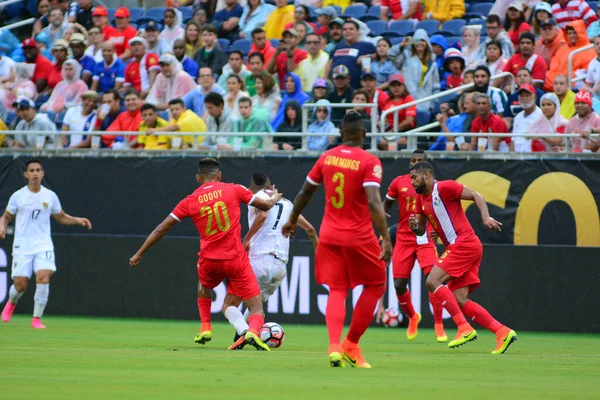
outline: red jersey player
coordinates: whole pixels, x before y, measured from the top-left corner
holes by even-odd
[[[469,294],[479,286],[479,269],[483,252],[482,245],[472,228],[461,205],[461,200],[474,201],[480,211],[483,225],[492,230],[500,230],[501,224],[491,217],[485,200],[480,194],[454,181],[435,181],[433,168],[428,162],[419,162],[410,169],[411,182],[418,195],[416,205],[416,215],[409,217],[409,227],[418,235],[425,233],[427,223],[430,223],[445,245],[446,250],[438,260],[427,278],[427,287],[442,303],[451,315],[458,327],[457,337],[448,344],[452,349],[477,338],[477,333],[466,320],[465,315],[493,332],[497,338],[497,345],[491,354],[502,354],[517,338],[516,333],[493,318],[488,311],[468,298]]]
[[[368,368],[372,367],[363,359],[358,343],[371,322],[376,304],[385,290],[386,275],[384,261],[390,258],[392,248],[384,212],[379,193],[382,171],[381,160],[361,148],[366,131],[362,118],[359,113],[351,112],[344,116],[341,127],[342,145],[324,153],[315,164],[294,202],[294,207],[288,222],[283,227],[284,236],[292,236],[295,232],[297,221],[313,194],[322,183],[325,187],[326,205],[320,232],[320,239],[316,252],[315,271],[317,283],[328,285],[330,290],[326,311],[326,320],[329,336],[329,362],[332,367],[345,367],[344,359],[353,367]],[[346,339],[340,344],[346,311],[345,306],[348,289],[363,284],[364,288],[356,306]],[[381,248],[373,230],[372,220],[383,237]]]
[[[276,192],[267,200],[260,199],[243,186],[221,182],[221,173],[218,160],[210,158],[200,160],[196,177],[201,186],[180,202],[169,216],[151,233],[138,251],[130,260],[130,266],[137,266],[146,251],[157,242],[178,222],[187,217],[191,217],[201,237],[200,258],[197,267],[199,281],[198,290],[198,305],[201,321],[200,333],[194,340],[202,345],[212,339],[212,330],[210,322],[212,289],[225,280],[227,287],[227,294],[224,300],[223,311],[232,306],[238,306],[243,300],[250,310],[249,329],[245,336],[247,342],[259,350],[269,351],[269,347],[258,337],[258,330],[265,324],[260,290],[241,239],[240,204],[244,203],[266,211],[273,207],[281,198],[281,194]]]
[[[409,216],[415,213],[417,194],[411,184],[410,174],[405,174],[394,179],[389,187],[384,204],[384,208],[387,213],[398,199],[399,219],[394,250],[392,258],[394,285],[400,306],[409,319],[409,325],[407,331],[407,340],[413,340],[417,337],[419,323],[421,319],[421,315],[415,311],[407,285],[413,268],[417,260],[426,277],[429,274],[437,258],[437,252],[434,243],[428,237],[428,233],[415,237],[408,224]],[[431,292],[429,298],[433,308],[434,324],[437,342],[446,342],[448,339],[443,326],[443,306]],[[412,153],[409,165],[410,169],[419,162],[428,160],[423,150],[417,150]]]

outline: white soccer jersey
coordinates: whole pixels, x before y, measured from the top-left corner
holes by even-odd
[[[271,253],[275,255],[280,259],[287,263],[289,255],[289,238],[284,237],[281,231],[282,226],[287,222],[293,208],[293,204],[288,199],[281,199],[278,203],[267,212],[267,217],[264,223],[257,233],[250,239],[250,251],[249,256],[252,257]],[[259,210],[254,207],[250,206],[248,215],[249,228],[253,223]],[[263,199],[268,200],[269,196],[263,191],[256,193],[256,197]]]
[[[44,251],[54,251],[53,243],[51,239],[51,231],[50,218],[52,214],[60,213],[62,208],[59,200],[56,194],[52,191],[42,186],[40,191],[36,193],[31,192],[27,185],[16,192],[10,198],[6,210],[7,212],[16,217],[15,226],[15,236],[13,246],[13,255],[22,254],[35,254]]]

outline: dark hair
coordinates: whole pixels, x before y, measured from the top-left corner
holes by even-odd
[[[502,45],[501,45],[500,41],[493,39],[495,40],[490,40],[486,45],[486,50],[491,46],[495,46],[499,49],[500,53],[500,57],[499,58],[503,55]],[[486,63],[488,60],[487,55],[486,57]]]
[[[468,74],[474,75],[474,73],[475,71],[471,69],[469,69],[465,71],[464,70],[463,77]]]
[[[214,33],[212,34],[218,35],[218,32],[215,26],[210,24],[207,24],[204,28],[204,32],[205,32]]]
[[[199,161],[198,166],[198,174],[206,176],[215,174],[220,171],[220,165],[219,161],[213,158],[204,158]]]
[[[42,168],[43,171],[43,166],[40,160],[36,159],[31,159],[27,161],[26,166],[26,171],[30,165],[34,163],[39,163]]]
[[[306,17],[305,16],[305,21],[308,21],[310,18],[310,10],[307,6],[303,4],[300,4],[295,6],[295,8],[297,8],[299,7],[303,9]]]
[[[342,120],[340,125],[342,134],[343,137],[345,132],[348,132],[352,134],[363,133],[365,129],[364,120],[362,115],[356,111],[350,110],[344,116]]]
[[[236,79],[240,85],[240,91],[244,91],[245,89],[245,83],[241,76],[237,74],[231,74],[228,78],[227,76],[227,81],[232,78]]]
[[[344,24],[352,24],[357,28],[355,29],[360,30],[360,25],[355,21],[349,18],[345,20]]]
[[[262,173],[254,173],[252,178],[251,180],[251,184],[257,186],[261,187],[266,185],[269,181],[269,177],[266,174]]]
[[[516,21],[514,31],[518,31],[519,27],[526,21],[525,16],[523,11],[520,11],[520,15],[517,19]],[[504,28],[507,32],[511,29],[512,24],[511,20],[508,17],[508,8],[507,10],[506,15],[504,23]]]
[[[184,101],[180,98],[177,98],[170,100],[168,103],[169,106],[176,105],[182,105],[180,106],[185,107],[185,105]]]
[[[318,37],[319,42],[321,42],[321,35],[320,35],[317,33],[313,31],[314,32],[307,33],[305,37],[305,41],[310,35]]]
[[[392,43],[391,42],[388,38],[384,37],[383,37],[378,40],[377,41],[377,45],[382,41],[386,42],[390,48],[392,47]],[[376,55],[376,61],[381,61],[381,59],[379,55],[377,53]]]
[[[116,89],[112,89],[110,90],[105,92],[104,95],[108,94],[112,94],[114,99],[117,100],[121,100],[121,97],[119,91]]]
[[[356,89],[352,94],[352,99],[351,97],[352,101],[356,95],[364,95],[367,100],[368,103],[369,101],[369,92],[368,94],[367,90],[360,88],[362,89]]]
[[[150,103],[144,103],[141,108],[141,112],[143,112],[147,110],[152,110],[155,112],[157,112],[157,110],[156,106]]]
[[[486,20],[486,23],[490,23],[491,24],[496,23],[500,26],[503,25],[499,16],[494,14],[491,14],[490,16],[489,14]]]
[[[424,150],[420,149],[417,149],[411,153],[411,156],[416,154],[420,154],[422,155],[424,160],[426,161],[428,157]]]
[[[533,43],[531,44],[535,44],[535,36],[531,33],[527,31],[522,33],[521,33],[519,37],[519,45],[521,41],[521,40],[526,39],[530,40]]]
[[[417,163],[409,170],[409,172],[413,172],[413,171],[417,172],[421,172],[428,171],[433,174],[434,170],[432,166],[426,161],[422,161]]]
[[[532,73],[528,68],[524,67],[521,67],[523,68],[519,68],[516,72],[515,75],[516,77],[516,75],[519,71],[524,70],[528,72],[531,77]]]
[[[207,104],[211,104],[218,107],[224,105],[224,101],[223,97],[219,94],[214,92],[210,92],[205,96],[204,103]]]
[[[486,76],[491,77],[491,73],[488,67],[484,65],[479,65],[481,66],[477,66],[474,70],[474,74],[475,73],[478,71],[483,71],[488,75]]]
[[[258,79],[262,80],[263,84],[263,86],[264,94],[268,94],[272,91],[275,86],[275,81],[271,74],[270,74],[265,71],[264,70],[262,74],[257,76],[256,79]]]
[[[130,88],[124,93],[123,98],[126,98],[127,96],[134,95],[139,98],[141,98],[141,96],[139,92],[134,88]]]
[[[168,12],[172,13],[174,17],[175,15],[176,17],[176,14],[173,8],[169,7],[170,8],[166,8],[163,13],[163,16]]]
[[[57,7],[52,7],[48,10],[48,14],[46,15],[50,16],[53,11],[58,11],[56,10],[60,11],[63,16],[65,15],[65,13],[61,8]]]
[[[242,50],[232,50],[229,52],[229,56],[231,56],[233,54],[237,54],[242,58],[242,62],[244,58],[244,54]]]
[[[259,52],[252,52],[254,53],[250,53],[250,54],[248,57],[248,61],[249,63],[251,59],[257,57],[260,59],[263,64],[265,63],[265,59],[263,54]]]
[[[261,28],[256,28],[252,31],[251,36],[253,38],[255,34],[264,33],[266,32]]]
[[[245,103],[250,103],[248,104],[252,105],[252,101],[250,97],[244,96],[245,97],[241,97],[238,101],[238,104]]]

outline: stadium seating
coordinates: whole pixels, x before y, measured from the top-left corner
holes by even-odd
[[[387,30],[387,21],[375,20],[367,22],[367,25],[371,31],[371,36],[379,36]]]
[[[417,114],[416,123],[417,126],[423,126],[429,124],[431,121],[431,113],[427,111],[419,110],[417,110]]]
[[[130,10],[131,18],[131,22],[135,22],[144,15],[144,9],[142,8],[131,8]],[[163,17],[162,14],[159,19],[159,21],[162,21]]]
[[[373,6],[369,8],[367,12],[367,15],[374,16],[378,18],[380,17],[380,12],[381,6]]]
[[[390,26],[389,30],[392,32],[395,32],[403,36],[408,34],[408,33],[413,31],[413,22],[408,20],[401,20],[397,21],[393,21]]]
[[[147,10],[145,16],[151,18],[153,18],[158,21],[162,21],[163,20],[164,12],[166,8],[164,7],[156,7]]]
[[[493,3],[489,3],[485,2],[487,3],[482,3],[472,4],[469,11],[471,13],[478,13],[485,16],[489,15],[489,13],[492,7],[493,7]]]
[[[245,54],[243,55],[247,55],[249,54],[252,42],[250,39],[240,39],[235,41],[231,44],[230,51],[233,50],[240,50]]]
[[[270,42],[272,46],[276,48],[279,45],[280,41],[281,40],[275,39],[270,39]]]
[[[596,14],[598,14],[598,3],[596,2],[588,2],[588,5],[593,9]]]
[[[167,111],[161,111],[157,112],[158,117],[163,119],[167,121],[171,120],[170,119],[169,116],[169,112]]]
[[[228,39],[220,38],[218,40],[219,44],[223,50],[227,51],[229,50],[230,42]]]
[[[192,17],[193,13],[193,11],[192,7],[180,7],[179,10],[181,11],[182,15],[182,20],[188,20]]]
[[[436,20],[425,20],[417,23],[416,28],[417,29],[423,29],[427,32],[429,36],[430,36],[436,33],[439,29],[440,22]]]
[[[461,35],[461,31],[462,27],[466,25],[465,21],[461,19],[456,19],[458,20],[453,20],[447,21],[442,24],[441,30],[444,31],[450,32],[454,35]]]
[[[363,4],[355,4],[348,7],[344,10],[343,17],[353,17],[357,19],[360,19],[367,11],[367,6]]]
[[[108,8],[107,11],[108,11],[108,15],[109,21],[113,21],[114,20],[114,16],[116,11],[116,8]]]

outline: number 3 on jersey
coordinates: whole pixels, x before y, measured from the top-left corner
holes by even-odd
[[[344,205],[344,194],[343,190],[344,188],[345,178],[344,174],[340,172],[336,172],[332,178],[333,183],[337,183],[337,187],[334,189],[337,194],[337,199],[335,196],[331,198],[331,202],[334,208],[341,209]]]
[[[225,232],[229,230],[231,225],[230,222],[227,209],[225,203],[220,201],[214,203],[213,207],[207,206],[202,207],[200,211],[201,217],[208,216],[208,220],[206,228],[206,234],[210,236],[217,233],[217,229],[212,227],[213,223],[213,217],[216,221],[216,225],[221,232]]]

